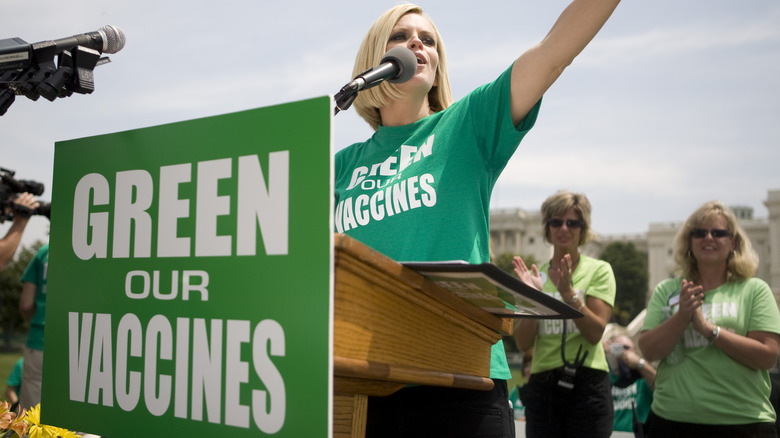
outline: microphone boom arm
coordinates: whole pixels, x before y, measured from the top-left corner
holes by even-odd
[[[339,113],[339,111],[343,111],[348,109],[352,104],[356,98],[359,90],[358,84],[354,81],[352,81],[341,88],[339,92],[335,94],[334,98],[335,102],[334,115]]]
[[[24,95],[35,102],[42,95],[51,102],[58,97],[68,97],[74,92],[87,95],[94,91],[94,76],[93,71],[96,66],[110,62],[109,57],[101,57],[102,53],[116,53],[124,47],[126,39],[123,31],[119,27],[107,25],[93,32],[62,39],[45,41],[29,45],[19,38],[13,38],[0,40],[0,116],[4,115],[15,99],[15,95]]]
[[[362,77],[375,69],[371,68],[355,77],[351,82],[342,87],[340,91],[333,97],[336,102],[336,106],[334,110],[334,115],[341,111],[347,110],[352,104],[356,98],[359,91],[379,85],[384,79],[379,79],[369,84]]]
[[[101,57],[100,52],[86,47],[76,46],[72,50],[59,53],[55,65],[56,45],[52,42],[46,42],[33,45],[31,66],[23,70],[11,70],[0,74],[0,116],[4,115],[15,99],[14,95],[24,95],[35,102],[42,95],[49,101],[53,101],[58,97],[62,98],[71,96],[75,92],[81,94],[91,94],[94,90],[94,75],[93,71],[95,67],[110,62],[109,57]]]

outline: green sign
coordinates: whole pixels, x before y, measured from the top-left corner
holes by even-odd
[[[326,437],[329,429],[332,268],[332,206],[331,99],[325,97],[283,105],[57,143],[55,150],[42,403],[43,423],[112,437],[232,436]]]

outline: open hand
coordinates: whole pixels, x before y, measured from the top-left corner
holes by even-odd
[[[536,289],[541,291],[543,286],[541,277],[537,267],[534,263],[531,267],[530,271],[520,256],[515,256],[513,259],[514,271],[520,280]]]
[[[561,259],[558,267],[550,267],[548,271],[550,279],[559,291],[567,285],[571,284],[572,274],[572,263],[570,254],[567,254]]]

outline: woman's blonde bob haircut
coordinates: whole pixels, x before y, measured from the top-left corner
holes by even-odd
[[[557,216],[562,216],[572,207],[582,223],[580,231],[579,242],[579,246],[583,246],[592,240],[594,236],[590,226],[591,218],[591,205],[588,199],[584,194],[576,193],[566,190],[560,190],[546,199],[543,203],[541,208],[542,218],[542,224],[544,228],[544,238],[546,242],[552,244],[550,229],[549,220]]]
[[[394,7],[385,12],[374,22],[364,39],[357,54],[352,78],[378,65],[385,53],[393,29],[402,16],[412,13],[418,14],[426,18],[431,24],[435,30],[436,44],[439,60],[436,75],[438,84],[429,91],[428,98],[431,112],[441,111],[451,105],[453,101],[447,71],[445,50],[441,35],[430,17],[424,14],[421,7],[411,4],[402,4]],[[376,131],[382,122],[379,110],[394,100],[400,98],[402,94],[396,85],[384,82],[378,86],[360,92],[354,103],[357,113]]]
[[[733,211],[725,206],[719,201],[710,201],[697,209],[687,220],[677,235],[675,243],[675,252],[674,256],[678,275],[690,281],[696,282],[700,281],[697,263],[691,250],[691,231],[696,228],[702,228],[702,225],[710,219],[719,216],[725,219],[728,225],[728,230],[734,241],[734,250],[729,256],[726,263],[727,273],[727,281],[732,282],[744,280],[754,276],[758,266],[758,258],[747,236],[738,223]]]

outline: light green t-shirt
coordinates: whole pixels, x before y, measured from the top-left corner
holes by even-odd
[[[581,344],[582,348],[581,357],[587,350],[588,354],[583,366],[594,369],[609,371],[604,350],[600,342],[593,344],[587,341],[576,326],[573,320],[548,319],[538,321],[537,332],[534,345],[534,357],[531,373],[538,373],[557,368],[563,365],[560,350],[563,324],[567,324],[566,349],[566,360],[573,363]],[[585,303],[587,295],[598,298],[610,305],[614,305],[616,290],[616,284],[614,274],[610,264],[584,255],[580,255],[580,260],[572,276],[573,288]],[[543,283],[542,291],[557,299],[563,299],[548,275],[549,263],[541,267],[540,273]]]
[[[495,81],[478,88],[446,109],[405,126],[381,127],[368,141],[354,144],[338,152],[335,157],[335,230],[348,235],[399,262],[461,260],[476,264],[489,261],[489,210],[491,193],[497,179],[522,139],[535,123],[541,100],[517,127],[512,122],[510,108],[510,67]],[[502,344],[501,340],[493,347],[491,359],[491,377],[501,379],[511,378]]]
[[[668,420],[693,423],[730,425],[775,421],[775,413],[769,399],[771,387],[768,371],[751,369],[731,358],[700,334],[689,324],[672,353],[660,362],[657,372],[652,410],[658,415]],[[761,331],[780,333],[780,313],[770,288],[763,280],[752,278],[744,281],[725,284],[705,294],[702,310],[705,318],[725,330],[744,336],[751,331]],[[652,330],[679,310],[679,297],[682,279],[670,279],[662,282],[657,286],[651,298],[644,321],[643,330]]]

